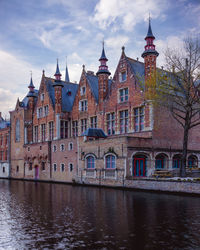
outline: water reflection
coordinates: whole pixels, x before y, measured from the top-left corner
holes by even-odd
[[[0,247],[10,249],[107,249],[198,249],[200,245],[200,217],[199,213],[200,205],[200,199],[196,197],[187,197],[118,190],[104,189],[56,184],[38,183],[15,181],[0,180]]]

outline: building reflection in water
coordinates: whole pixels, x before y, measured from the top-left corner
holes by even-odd
[[[191,197],[130,191],[117,190],[106,188],[102,188],[75,186],[56,184],[13,181],[0,180],[0,220],[1,230],[0,243],[1,247],[18,249],[25,248],[83,249],[163,249],[198,248],[200,244],[200,217],[199,213],[200,201],[199,197]]]

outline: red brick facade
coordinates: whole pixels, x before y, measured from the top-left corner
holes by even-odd
[[[17,178],[38,179],[43,180],[69,182],[81,182],[100,185],[123,185],[124,180],[138,177],[153,176],[156,169],[167,170],[174,175],[178,171],[181,152],[183,131],[167,110],[160,107],[154,107],[151,102],[145,99],[145,86],[138,80],[138,76],[143,76],[146,80],[155,67],[158,54],[153,43],[154,37],[150,29],[145,39],[147,43],[143,55],[144,63],[126,56],[124,46],[113,79],[109,77],[110,73],[106,64],[107,60],[104,49],[101,56],[99,70],[96,74],[83,68],[79,84],[62,81],[58,65],[56,70],[55,79],[46,77],[43,73],[39,91],[34,91],[32,86],[29,93],[22,102],[18,101],[15,111],[11,112],[11,176]],[[198,128],[194,128],[190,136],[188,160],[197,167],[200,155],[199,139],[200,135]],[[81,136],[89,128],[102,129],[108,138],[98,138],[98,136]],[[16,138],[17,133],[18,129],[20,136]]]

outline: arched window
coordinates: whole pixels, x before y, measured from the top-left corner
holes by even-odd
[[[88,156],[87,159],[87,167],[86,165],[87,169],[94,169],[95,167],[95,160],[94,156]]]
[[[188,167],[191,168],[197,168],[198,166],[198,160],[196,156],[194,155],[190,155],[188,158]]]
[[[181,156],[182,155],[178,154],[174,156],[173,159],[173,168],[180,168],[181,166],[181,160],[182,162]]]
[[[19,119],[17,119],[15,127],[15,138],[16,142],[19,142],[20,140],[20,123]]]
[[[107,155],[105,158],[105,165],[106,163],[105,168],[108,169],[112,169],[116,168],[116,157],[113,155]]]
[[[164,154],[158,154],[155,159],[155,168],[158,169],[162,169],[166,168],[167,160],[167,156]]]

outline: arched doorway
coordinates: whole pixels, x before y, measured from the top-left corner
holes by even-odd
[[[37,164],[35,167],[35,179],[39,179],[39,166]]]
[[[138,177],[142,177],[146,176],[146,164],[147,158],[146,156],[141,154],[142,155],[137,155],[133,156],[133,176]]]

